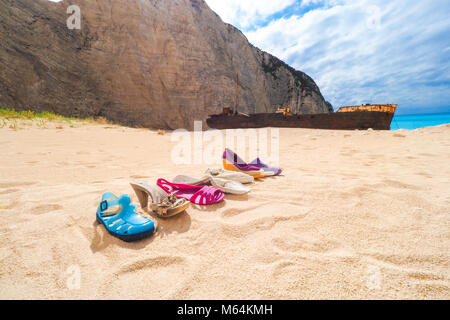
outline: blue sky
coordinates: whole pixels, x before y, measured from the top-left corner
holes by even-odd
[[[450,0],[444,0],[286,0],[206,0],[210,7],[220,15],[224,21],[233,24],[241,30],[254,45],[277,56],[295,68],[305,72],[316,81],[326,99],[332,103],[335,108],[345,105],[368,103],[397,103],[401,114],[419,113],[450,112]]]

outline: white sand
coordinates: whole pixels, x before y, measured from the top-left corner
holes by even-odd
[[[0,129],[0,288],[0,298],[5,299],[353,299],[389,298],[400,299],[450,299],[449,249],[450,245],[450,125],[413,131],[373,132],[350,132],[280,129],[280,161],[286,175],[254,183],[252,193],[246,197],[228,197],[225,203],[211,207],[192,208],[185,214],[170,220],[159,220],[160,230],[154,237],[131,245],[112,237],[95,220],[95,212],[103,192],[128,193],[137,201],[128,182],[136,177],[154,181],[160,177],[170,179],[179,173],[201,177],[206,165],[176,166],[169,160],[174,143],[170,142],[170,135],[161,136],[152,131],[86,124],[73,128],[66,124],[50,124],[47,129],[27,126],[20,130]],[[80,288],[73,281],[78,267],[80,272]]]

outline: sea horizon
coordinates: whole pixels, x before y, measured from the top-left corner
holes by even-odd
[[[391,130],[398,130],[402,129],[413,130],[426,127],[430,127],[448,124],[450,124],[450,112],[441,112],[437,113],[427,113],[405,114],[395,115],[391,124]]]

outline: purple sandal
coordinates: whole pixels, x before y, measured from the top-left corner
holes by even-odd
[[[257,167],[264,170],[264,172],[269,173],[267,172],[272,172],[274,173],[273,176],[277,176],[281,174],[282,173],[282,169],[279,167],[273,166],[269,166],[262,162],[259,157],[258,158],[251,162],[250,165]]]
[[[252,165],[248,164],[244,161],[234,152],[227,148],[224,152],[223,157],[223,165],[225,170],[242,172],[250,175],[256,178],[260,178],[265,177],[262,169]]]

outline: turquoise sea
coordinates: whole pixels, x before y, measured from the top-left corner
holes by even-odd
[[[446,124],[450,124],[450,113],[438,113],[436,114],[425,114],[403,115],[395,115],[391,125],[391,130],[406,129],[412,130],[424,127],[428,127]]]

